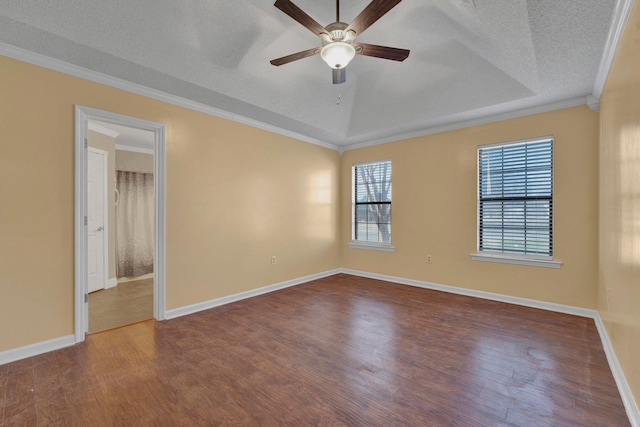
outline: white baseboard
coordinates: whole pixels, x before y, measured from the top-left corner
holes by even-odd
[[[152,279],[154,278],[154,273],[152,272],[153,273],[148,273],[140,276],[116,278],[118,284],[119,283],[124,283],[141,280]]]
[[[604,350],[611,370],[619,391],[630,422],[633,427],[640,427],[640,410],[636,404],[630,388],[627,382],[610,340],[605,326],[598,312],[594,319],[596,326],[600,335]]]
[[[594,310],[493,293],[462,288],[428,282],[348,269],[335,269],[327,271],[223,297],[167,311],[165,319],[172,319],[248,298],[279,290],[340,273],[369,278],[428,289],[519,305],[590,318],[594,319],[608,362],[622,399],[632,427],[640,427],[640,412],[636,404],[616,355],[603,322],[598,312]],[[74,335],[66,336],[18,348],[0,352],[0,365],[70,346],[76,344]]]
[[[340,273],[340,269],[335,269],[287,281],[240,293],[172,310],[166,311],[166,319],[171,319],[190,314],[218,306],[267,293],[326,277]],[[12,362],[56,350],[76,344],[75,335],[69,335],[21,347],[0,352],[0,365]]]
[[[365,272],[356,270],[346,269],[341,269],[342,273],[347,274],[375,279],[412,286],[479,298],[508,303],[551,311],[591,318],[594,318],[598,311],[590,309],[541,301],[475,290],[451,286],[416,280]]]
[[[558,304],[523,298],[438,284],[422,281],[378,274],[348,269],[341,269],[342,273],[423,288],[508,303],[584,317],[593,319],[599,333],[606,356],[630,422],[633,427],[640,427],[640,412],[632,394],[621,367],[619,363],[605,327],[597,310],[588,309],[572,306]]]
[[[113,277],[115,278],[109,278],[105,283],[105,289],[107,289],[112,288],[117,286],[118,282],[117,278]]]
[[[165,316],[167,320],[187,315],[237,301],[256,296],[286,288],[333,275],[340,273],[341,269],[335,269],[294,279],[239,293],[199,303],[179,308],[166,311]]]
[[[75,344],[75,335],[69,335],[37,343],[0,352],[0,365],[1,365],[30,357],[39,355],[48,352],[64,348]]]

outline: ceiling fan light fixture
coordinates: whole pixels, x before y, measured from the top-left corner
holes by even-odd
[[[332,69],[340,69],[345,68],[354,57],[356,53],[355,49],[352,44],[341,42],[332,42],[324,46],[321,51],[321,57]]]
[[[403,0],[373,0],[348,24],[340,20],[340,1],[336,0],[336,21],[324,27],[307,14],[290,0],[276,0],[273,5],[321,38],[321,47],[313,48],[271,60],[270,63],[275,67],[315,55],[319,53],[324,61],[332,68],[332,75],[333,85],[346,82],[346,67],[356,54],[390,60],[399,61],[405,60],[409,54],[410,50],[362,43],[355,43],[358,36]],[[474,0],[457,0],[461,1],[476,1]]]

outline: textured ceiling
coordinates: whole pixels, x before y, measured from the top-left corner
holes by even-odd
[[[273,0],[0,0],[0,41],[21,48],[204,104],[315,140],[343,146],[422,132],[441,126],[584,97],[592,93],[612,18],[616,0],[405,0],[367,30],[357,41],[410,49],[412,54],[402,63],[357,55],[348,67],[346,84],[332,85],[331,71],[318,55],[275,68],[268,60],[320,45],[319,38],[273,6]],[[335,20],[335,0],[293,0],[296,4],[324,26]],[[349,22],[370,2],[366,0],[341,0],[341,21]]]

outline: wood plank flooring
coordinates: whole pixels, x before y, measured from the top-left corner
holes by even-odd
[[[90,293],[88,297],[89,309],[89,332],[93,333],[153,318],[153,278],[121,283],[115,287]]]
[[[0,425],[141,426],[573,426],[629,426],[593,320],[341,274],[169,321],[149,321],[88,336],[84,343],[47,354],[0,366]]]

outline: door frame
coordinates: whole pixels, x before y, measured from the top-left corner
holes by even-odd
[[[166,150],[165,125],[158,123],[75,104],[74,171],[74,188],[75,192],[74,221],[75,237],[74,254],[75,260],[74,275],[75,279],[74,292],[74,328],[75,342],[84,341],[88,326],[88,302],[87,284],[88,280],[87,233],[86,219],[87,215],[87,148],[88,120],[96,120],[154,132],[154,260],[153,311],[155,320],[164,320],[166,315],[165,250],[166,211],[165,202]]]
[[[108,210],[109,212],[108,199],[109,195],[108,188],[108,157],[109,153],[106,151],[98,148],[87,146],[87,156],[89,151],[92,151],[101,154],[103,157],[103,220],[103,277],[104,290],[108,288],[109,270],[109,253],[108,249],[109,237],[109,226],[108,228],[109,217]],[[88,229],[87,231],[87,237],[88,235]]]

